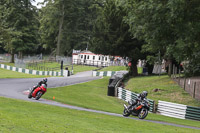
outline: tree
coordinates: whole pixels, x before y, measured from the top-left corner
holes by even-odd
[[[197,63],[198,58],[196,58],[195,54],[198,54],[199,48],[200,48],[199,37],[198,38],[200,32],[199,27],[200,14],[198,13],[200,9],[200,1],[194,0],[175,0],[177,1],[171,0],[162,0],[164,1],[156,0],[143,1],[135,0],[125,0],[132,7],[128,9],[129,14],[125,21],[129,24],[131,33],[135,36],[146,41],[151,50],[156,51],[162,51],[163,56],[167,59],[174,60],[178,62],[184,61],[186,60],[190,61],[190,66],[193,62]],[[198,64],[196,68],[190,67],[194,70],[200,71]],[[194,74],[196,72],[191,72]]]
[[[58,33],[59,21],[59,12],[58,8],[56,8],[55,4],[52,0],[44,1],[47,2],[45,7],[42,8],[39,13],[40,23],[40,30],[39,28],[40,33],[41,41],[40,39],[41,47],[42,47],[46,49],[47,53],[54,52],[56,52],[57,45],[56,47]]]
[[[21,56],[22,58],[22,53],[28,53],[34,50],[36,50],[38,41],[37,40],[38,34],[37,29],[39,24],[36,18],[37,14],[36,9],[33,5],[32,7],[30,0],[20,0],[22,1],[14,0],[2,0],[0,5],[1,15],[1,25],[2,31],[7,34],[3,36],[2,43],[4,44],[4,48],[10,53],[12,54],[12,57],[11,62],[14,62],[14,54],[18,52]]]
[[[97,17],[93,14],[95,14],[95,10],[93,10],[92,6],[94,2],[93,0],[57,0],[51,1],[53,0],[47,0],[47,2],[46,7],[43,7],[40,14],[41,18],[40,23],[41,21],[41,27],[40,27],[42,35],[41,34],[43,46],[49,47],[51,50],[53,47],[55,52],[56,50],[56,55],[71,55],[72,51],[72,49],[85,49],[90,37],[92,26],[92,20]]]
[[[97,21],[96,19],[96,24],[94,27],[94,31],[92,39],[92,44],[93,50],[95,53],[99,53],[107,55],[115,55],[124,57],[128,57],[131,61],[130,74],[134,76],[138,76],[137,68],[137,64],[139,59],[143,59],[144,58],[142,52],[141,54],[141,49],[142,45],[144,42],[143,41],[139,41],[137,38],[133,37],[129,31],[129,27],[130,28],[128,24],[124,22],[124,17],[127,16],[127,10],[121,5],[121,1],[113,0],[105,0],[104,4],[103,2],[104,7],[102,8],[101,15],[99,15]]]

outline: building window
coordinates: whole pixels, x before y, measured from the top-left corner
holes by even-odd
[[[83,58],[83,55],[81,55],[81,58]]]
[[[93,56],[93,60],[95,60],[95,56]]]
[[[105,61],[107,61],[107,57],[105,57]]]
[[[104,61],[104,55],[102,58],[102,61]]]
[[[99,55],[99,61],[101,59]]]
[[[88,60],[89,58],[89,54],[87,58]]]

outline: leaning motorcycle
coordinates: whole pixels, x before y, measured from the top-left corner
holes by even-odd
[[[36,99],[37,100],[39,100],[43,94],[47,91],[47,86],[44,84],[42,84],[42,85],[33,90],[34,87],[30,89],[30,94],[29,92],[28,98],[32,98],[32,97]]]
[[[139,119],[144,119],[148,114],[150,104],[148,103],[147,99],[145,99],[135,105],[133,103],[136,101],[128,101],[128,105],[129,103],[128,107],[125,103],[124,106],[123,116],[128,117],[129,115],[138,116]]]

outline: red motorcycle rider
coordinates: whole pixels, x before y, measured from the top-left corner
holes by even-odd
[[[47,86],[47,78],[44,78],[43,80],[38,83],[38,85],[33,87],[28,96],[28,98],[32,98],[33,97],[37,100],[46,92]]]
[[[33,88],[33,92],[37,87],[39,87],[43,84],[45,84],[47,88],[47,78],[44,78],[43,80],[38,83],[38,85]]]

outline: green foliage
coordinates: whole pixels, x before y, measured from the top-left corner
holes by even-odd
[[[41,32],[42,40],[41,40],[44,47],[50,49],[50,52],[60,49],[58,53],[56,54],[63,55],[71,55],[72,51],[72,49],[84,49],[86,48],[90,38],[91,34],[92,27],[92,23],[93,21],[96,17],[95,13],[96,11],[95,7],[92,5],[96,2],[92,0],[59,0],[51,1],[53,0],[48,0],[46,7],[42,8],[40,13],[41,21],[40,19],[41,25],[40,30]]]
[[[16,1],[18,0],[12,1],[7,1],[3,0],[0,4],[0,8],[1,14],[0,16],[1,20],[0,24],[1,34],[0,33],[1,38],[1,42],[4,46],[5,50],[12,54],[19,52],[23,53],[27,53],[32,52],[37,49],[38,39],[38,31],[37,31],[39,24],[37,20],[37,12],[35,7],[31,5],[31,1],[30,0],[26,0]]]
[[[146,1],[134,0],[54,0],[45,0],[46,6],[38,11],[35,7],[31,5],[31,0],[0,0],[0,47],[7,51],[13,55],[16,53],[23,53],[27,54],[34,53],[38,50],[43,52],[61,55],[71,55],[73,49],[80,49],[82,50],[89,46],[90,50],[96,53],[111,55],[116,55],[124,57],[129,57],[132,63],[131,71],[133,71],[137,74],[136,66],[138,59],[146,59],[148,64],[152,64],[157,60],[155,57],[159,52],[162,58],[178,62],[185,61],[189,62],[189,67],[185,67],[188,75],[199,75],[200,71],[199,66],[199,59],[195,56],[200,50],[200,41],[199,37],[200,31],[200,13],[200,1],[196,0],[186,1],[188,0],[150,0]]]
[[[138,59],[142,59],[144,58],[142,52],[141,54],[141,49],[143,42],[138,40],[137,38],[133,37],[129,31],[129,25],[123,21],[124,18],[127,14],[127,10],[121,5],[120,1],[112,0],[106,0],[103,5],[104,5],[100,11],[99,10],[99,15],[94,26],[92,41],[92,47],[94,52],[96,53],[108,55],[116,55],[124,57],[129,57],[132,63],[131,70],[130,68],[131,75],[137,75],[137,68],[136,66]]]
[[[143,39],[147,42],[150,48],[147,50],[151,52],[154,51],[161,51],[161,55],[168,59],[174,59],[178,62],[184,61],[186,60],[190,62],[193,67],[188,67],[188,72],[192,72],[191,74],[192,75],[196,74],[196,69],[194,74],[192,71],[194,67],[192,62],[194,56],[193,53],[197,53],[200,48],[200,38],[199,40],[200,27],[199,23],[200,17],[199,10],[200,12],[200,1],[194,0],[190,1],[182,0],[175,0],[177,1],[171,0],[166,1],[152,0],[146,1],[130,0],[126,0],[127,4],[125,6],[129,12],[128,16],[124,20],[129,24],[131,33],[136,37]],[[200,70],[199,68],[198,74]],[[199,65],[199,61],[198,62]]]
[[[191,56],[191,58],[188,63],[187,63],[184,65],[185,69],[185,73],[187,77],[194,76],[199,76],[200,74],[200,52],[194,52]]]

